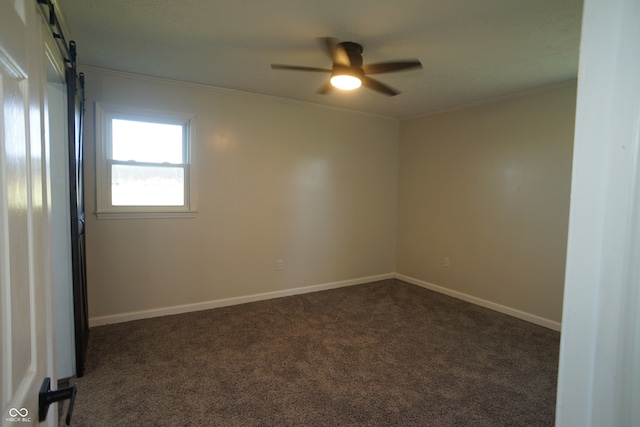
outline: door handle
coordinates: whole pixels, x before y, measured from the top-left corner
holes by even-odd
[[[70,400],[66,418],[66,425],[70,425],[73,408],[76,392],[76,384],[70,387],[65,388],[53,391],[51,388],[51,378],[47,377],[43,382],[39,394],[39,421],[41,422],[46,419],[49,407],[52,403],[68,399]]]

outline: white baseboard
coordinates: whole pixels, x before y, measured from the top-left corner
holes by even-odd
[[[310,286],[256,294],[246,296],[223,299],[161,308],[104,316],[89,318],[89,326],[91,327],[142,319],[204,310],[247,303],[276,298],[320,291],[362,284],[382,280],[396,278],[396,273],[389,273],[387,274],[379,275],[343,281]]]
[[[396,273],[394,278],[443,294],[508,315],[557,331],[561,331],[561,323],[515,309],[489,301],[456,291],[400,274]]]
[[[247,303],[264,300],[345,287],[394,278],[483,307],[505,314],[557,331],[561,331],[561,323],[544,318],[489,301],[400,274],[394,273],[380,275],[329,283],[256,294],[244,296],[161,308],[89,318],[89,326],[91,327],[142,319],[204,310]]]

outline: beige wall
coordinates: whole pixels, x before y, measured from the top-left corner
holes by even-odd
[[[100,220],[88,214],[87,237],[89,311],[92,318],[127,319],[125,314],[192,304],[199,304],[268,293],[282,293],[309,286],[346,283],[397,272],[402,278],[496,308],[558,323],[561,318],[575,103],[575,83],[484,105],[404,121],[223,90],[87,68],[87,212],[95,210],[93,102],[195,114],[197,121],[195,154],[198,216],[194,219]],[[284,271],[276,272],[275,261],[284,260]],[[452,260],[449,269],[442,266],[444,256]]]
[[[92,318],[197,303],[390,274],[395,271],[395,243],[397,215],[398,120],[191,85],[175,83],[86,68],[87,122],[86,134],[87,243],[89,311]],[[98,220],[91,214],[95,209],[93,108],[95,101],[113,104],[189,113],[197,117],[197,139],[195,149],[198,216],[194,219]],[[276,259],[284,260],[284,271],[276,271]]]
[[[397,272],[424,284],[436,285],[450,291],[496,304],[556,322],[561,320],[571,170],[576,84],[569,84],[532,94],[466,109],[402,121],[400,145]],[[450,257],[450,268],[443,268],[443,257]]]

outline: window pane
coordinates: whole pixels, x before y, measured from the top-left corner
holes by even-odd
[[[112,205],[117,206],[181,206],[185,204],[184,195],[184,167],[164,167],[125,165],[112,165],[112,181],[111,185],[112,195]]]
[[[164,163],[165,162],[177,164],[184,163],[183,156],[183,126],[179,125],[112,119],[112,160]]]

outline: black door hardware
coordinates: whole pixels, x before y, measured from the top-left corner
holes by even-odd
[[[47,377],[43,382],[39,394],[39,421],[41,422],[46,419],[50,404],[64,400],[70,399],[69,405],[66,418],[66,425],[70,425],[73,408],[76,392],[76,385],[69,387],[53,391],[51,388],[51,378]]]

